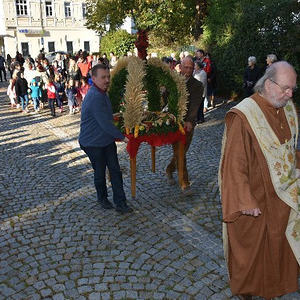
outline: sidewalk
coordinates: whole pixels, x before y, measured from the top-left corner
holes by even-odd
[[[206,122],[197,126],[187,160],[194,195],[186,198],[181,196],[179,187],[169,186],[165,178],[165,168],[172,155],[171,146],[156,148],[156,173],[151,173],[151,153],[149,145],[142,144],[137,157],[137,194],[133,201],[130,196],[130,166],[124,143],[118,143],[120,164],[123,171],[125,191],[130,205],[134,208],[134,214],[120,216],[114,211],[103,211],[97,203],[92,171],[88,160],[77,144],[80,115],[63,115],[52,119],[47,109],[39,115],[20,113],[10,108],[3,89],[0,84],[0,250],[0,299],[183,299],[237,299],[231,296],[223,254],[221,238],[221,208],[217,184],[217,176],[224,116],[231,104],[222,105],[206,114]],[[281,299],[300,299],[299,292]],[[112,196],[109,188],[109,199]]]

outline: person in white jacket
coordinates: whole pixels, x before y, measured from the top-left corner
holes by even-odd
[[[28,63],[24,68],[24,78],[28,81],[26,82],[31,83],[33,79],[37,76],[37,74],[36,70],[34,70],[32,63]]]
[[[204,102],[202,102],[203,104],[199,107],[198,116],[198,122],[204,121],[204,112],[206,112],[208,108],[207,91],[207,75],[205,71],[204,70],[204,66],[200,61],[196,61],[195,64],[194,75],[193,73],[194,78],[201,82],[202,83],[204,88],[202,97],[204,98]]]
[[[203,92],[203,96],[207,101],[207,75],[205,71],[204,70],[204,66],[201,62],[197,61],[196,63],[195,61],[195,65],[194,78],[201,82],[202,82],[204,88]],[[205,108],[205,103],[204,106]],[[207,105],[206,106],[207,108]]]

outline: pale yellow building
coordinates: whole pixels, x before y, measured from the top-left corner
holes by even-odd
[[[86,5],[84,0],[0,0],[0,11],[3,6],[3,15],[0,21],[3,23],[0,35],[0,42],[1,52],[5,55],[10,54],[13,58],[18,50],[26,57],[29,53],[32,57],[36,57],[39,53],[40,49],[44,48],[44,52],[63,51],[70,53],[74,53],[81,49],[90,52],[99,52],[99,37],[93,30],[89,30],[85,27],[86,17]]]

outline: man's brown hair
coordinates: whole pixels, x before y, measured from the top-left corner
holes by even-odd
[[[95,77],[97,76],[97,71],[100,69],[105,70],[109,70],[109,67],[107,65],[103,64],[96,64],[92,69],[91,71],[91,75]]]

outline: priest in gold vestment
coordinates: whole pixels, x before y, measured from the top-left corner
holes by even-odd
[[[219,185],[221,194],[223,217],[223,234],[225,255],[227,263],[232,293],[243,299],[252,299],[252,296],[259,296],[268,299],[294,292],[298,290],[298,277],[300,258],[300,182],[298,178],[300,162],[296,149],[298,134],[298,121],[296,111],[292,101],[293,93],[296,87],[296,73],[293,67],[286,62],[282,61],[271,65],[255,87],[256,93],[245,99],[227,113],[225,120],[225,128],[219,174]]]

